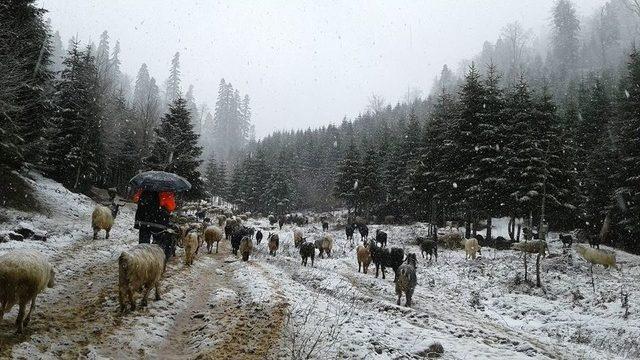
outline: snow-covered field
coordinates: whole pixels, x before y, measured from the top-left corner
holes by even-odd
[[[314,267],[301,267],[298,252],[293,246],[291,225],[280,230],[281,246],[276,257],[269,256],[264,240],[249,262],[235,261],[227,241],[221,243],[220,254],[199,254],[193,267],[184,267],[181,250],[168,266],[162,286],[162,301],[151,301],[147,308],[123,316],[117,315],[117,257],[122,250],[137,242],[137,232],[132,228],[134,207],[123,208],[108,241],[101,232],[99,240],[91,240],[90,215],[94,203],[85,196],[73,194],[48,179],[37,178],[36,195],[49,210],[47,215],[0,210],[9,221],[0,225],[0,232],[12,229],[20,222],[48,232],[48,242],[14,241],[0,244],[0,254],[15,248],[34,248],[48,255],[57,270],[57,286],[43,292],[25,335],[15,336],[13,324],[17,311],[15,307],[0,323],[0,358],[115,358],[281,359],[307,355],[319,359],[424,359],[427,347],[435,341],[444,345],[444,359],[505,359],[532,358],[591,359],[640,358],[640,257],[617,251],[622,272],[594,267],[595,293],[591,288],[588,265],[572,250],[564,255],[554,233],[549,248],[556,256],[542,260],[542,289],[522,283],[522,260],[517,252],[484,249],[480,259],[465,261],[463,252],[440,249],[438,263],[418,258],[418,283],[412,308],[397,306],[391,269],[386,280],[375,278],[373,266],[367,274],[358,273],[354,250],[346,244],[343,230],[330,230],[336,240],[332,259],[316,259]],[[424,223],[408,226],[371,226],[372,233],[380,227],[389,233],[389,245],[403,247],[406,252],[420,252],[412,243],[416,236],[427,232]],[[322,234],[319,224],[312,224],[302,229],[311,240]],[[247,224],[273,232],[265,219],[250,219]],[[626,319],[621,297],[628,293],[628,315]],[[530,275],[535,273],[535,261],[530,261]]]

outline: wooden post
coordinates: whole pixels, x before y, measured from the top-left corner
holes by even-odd
[[[591,263],[590,269],[591,279],[591,283],[594,294],[595,292],[595,288],[593,272],[593,263]]]
[[[524,278],[525,282],[526,282],[528,278],[527,261],[527,253],[525,252],[523,252],[524,260],[525,275]]]

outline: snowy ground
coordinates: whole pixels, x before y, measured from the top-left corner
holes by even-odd
[[[418,258],[418,283],[412,309],[396,305],[392,270],[386,280],[375,278],[373,266],[367,274],[358,273],[354,250],[346,244],[343,230],[331,230],[336,242],[332,259],[316,259],[314,267],[303,267],[292,243],[292,227],[286,225],[280,233],[281,247],[276,257],[269,256],[264,240],[248,263],[235,260],[226,241],[221,243],[220,254],[200,254],[191,268],[182,265],[182,252],[170,263],[161,288],[163,299],[126,316],[117,315],[117,258],[120,252],[138,241],[133,227],[133,207],[125,207],[117,218],[111,239],[91,240],[90,218],[93,202],[86,197],[70,193],[49,179],[37,178],[37,195],[50,211],[46,215],[0,210],[9,221],[0,225],[0,231],[11,230],[19,221],[49,232],[48,242],[14,241],[0,244],[0,254],[15,248],[35,248],[49,256],[57,271],[57,286],[43,293],[25,335],[15,336],[13,324],[17,311],[15,307],[0,323],[0,358],[135,358],[276,359],[311,351],[312,358],[375,359],[424,359],[427,346],[439,341],[445,349],[444,359],[509,358],[611,359],[640,357],[640,257],[617,251],[622,272],[595,267],[595,293],[591,287],[587,264],[572,250],[564,256],[555,236],[550,241],[551,252],[559,256],[542,260],[542,290],[515,281],[522,276],[522,258],[514,251],[483,250],[483,256],[475,261],[465,260],[463,251],[440,250],[438,263]],[[403,247],[406,252],[420,252],[412,243],[415,236],[427,232],[424,224],[406,226],[379,226],[389,232],[389,245]],[[310,239],[321,235],[319,225],[307,225],[303,230]],[[620,293],[628,293],[629,315],[625,320]],[[249,225],[271,230],[265,219],[249,220]]]

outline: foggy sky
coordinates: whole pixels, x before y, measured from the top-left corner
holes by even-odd
[[[223,77],[242,93],[250,94],[257,135],[261,137],[277,129],[298,129],[340,122],[344,116],[351,118],[364,110],[373,92],[393,104],[403,98],[409,88],[418,88],[426,95],[444,63],[456,70],[461,59],[471,57],[480,51],[483,41],[495,41],[504,24],[517,20],[537,34],[550,24],[550,10],[554,0],[521,0],[357,1],[309,1],[107,0],[41,0],[40,5],[48,10],[53,29],[60,31],[65,47],[69,38],[77,34],[81,42],[94,41],[96,45],[103,30],[108,30],[112,47],[119,38],[121,45],[122,70],[134,78],[142,62],[146,63],[160,86],[167,77],[171,59],[176,50],[181,52],[182,88],[184,93],[192,83],[198,103],[206,102],[212,109],[216,101],[218,82]],[[606,0],[581,0],[576,2],[580,16],[588,15]]]

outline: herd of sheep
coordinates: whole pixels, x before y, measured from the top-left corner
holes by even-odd
[[[0,318],[17,303],[19,308],[16,326],[19,333],[27,326],[35,306],[37,295],[48,287],[53,287],[55,274],[53,267],[44,256],[34,251],[12,251],[0,256]],[[346,221],[345,232],[347,242],[354,246],[353,235],[357,229],[361,240],[355,252],[359,272],[367,273],[371,263],[375,266],[375,278],[381,275],[384,280],[386,269],[391,268],[394,272],[394,280],[398,306],[404,293],[407,306],[411,306],[411,299],[417,283],[416,267],[418,258],[414,252],[406,254],[402,247],[388,247],[388,234],[380,229],[376,230],[374,239],[369,239],[369,227],[360,219]],[[235,216],[229,212],[217,215],[213,224],[210,218],[205,217],[206,211],[196,213],[198,221],[186,221],[177,233],[178,245],[184,248],[184,265],[191,266],[199,249],[205,242],[208,253],[212,253],[214,242],[218,253],[219,243],[225,239],[230,241],[233,255],[240,255],[243,261],[248,261],[254,249],[262,242],[263,232],[242,224],[252,215],[248,213]],[[142,293],[139,306],[146,306],[149,293],[153,288],[156,300],[160,299],[160,285],[166,266],[166,255],[163,248],[155,244],[138,244],[122,252],[118,259],[119,308],[122,313],[136,308],[135,293]],[[324,232],[314,241],[308,240],[300,227],[309,223],[309,217],[300,215],[268,216],[272,228],[277,223],[280,231],[285,224],[294,224],[299,227],[293,227],[293,242],[300,254],[302,266],[307,266],[309,257],[313,267],[317,249],[320,257],[331,257],[334,246],[334,237],[328,233],[329,223],[326,217],[318,218]],[[415,239],[424,259],[437,260],[439,246],[464,249],[466,259],[474,260],[484,246],[501,247],[500,242],[489,243],[480,236],[466,239],[458,231],[452,230],[440,233],[433,227],[430,236]],[[577,252],[588,262],[616,268],[615,252],[599,249],[599,244],[591,243],[592,247],[588,248],[582,245],[576,247]],[[108,237],[118,211],[118,206],[110,208],[99,205],[93,211],[91,224],[94,238],[100,230],[105,230]],[[541,240],[511,243],[511,249],[529,253],[537,253],[544,256],[548,250],[547,243]],[[280,245],[280,235],[270,231],[266,237],[269,254],[275,257]],[[574,237],[570,235],[561,235],[562,244],[571,246]],[[26,313],[28,303],[30,307]]]

